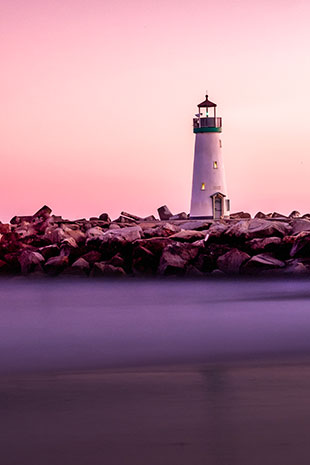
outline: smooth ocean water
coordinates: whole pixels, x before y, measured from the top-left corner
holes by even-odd
[[[227,281],[223,280],[202,281],[176,280],[142,281],[134,279],[121,281],[53,280],[40,281],[12,279],[0,283],[0,465],[74,465],[98,464],[116,465],[255,464],[307,465],[310,460],[310,444],[308,438],[310,425],[310,280]]]

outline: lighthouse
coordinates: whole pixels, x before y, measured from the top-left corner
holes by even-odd
[[[193,120],[193,131],[195,135],[195,143],[194,160],[190,217],[200,219],[215,219],[228,218],[230,214],[230,201],[228,197],[226,184],[223,155],[222,154],[222,141],[221,137],[222,129],[222,118],[216,116],[216,104],[210,101],[207,94],[205,99],[202,103],[198,104],[198,112]]]

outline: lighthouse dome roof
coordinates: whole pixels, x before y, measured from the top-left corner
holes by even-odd
[[[204,107],[202,108],[207,107],[215,107],[218,105],[212,102],[208,99],[208,95],[206,95],[206,99],[204,101],[199,104],[198,105],[199,108]]]

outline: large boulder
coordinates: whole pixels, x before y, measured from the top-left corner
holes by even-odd
[[[301,259],[291,259],[286,262],[286,267],[283,271],[287,274],[296,275],[309,275],[310,273],[310,263],[305,263],[305,261]]]
[[[217,259],[217,265],[218,269],[219,269],[227,274],[234,274],[239,273],[240,268],[244,262],[250,259],[250,256],[246,253],[241,251],[236,248],[233,248]]]
[[[241,269],[243,273],[250,274],[256,274],[261,272],[265,270],[268,270],[276,268],[281,268],[285,267],[285,262],[277,259],[268,253],[264,253],[253,256],[249,261],[245,262]]]
[[[3,275],[8,274],[10,270],[9,267],[9,266],[5,261],[0,259],[0,274]]]
[[[160,220],[164,220],[165,221],[170,219],[173,215],[172,213],[166,205],[165,205],[163,206],[162,206],[157,209],[159,216]]]
[[[110,229],[106,231],[103,235],[101,239],[102,243],[112,242],[115,241],[120,242],[118,241],[132,242],[142,238],[142,231],[141,227],[137,225],[138,226],[134,226],[128,227],[112,230]]]
[[[99,219],[105,221],[103,222],[111,223],[111,220],[108,214],[106,213],[102,213],[101,215],[100,213]]]
[[[186,266],[192,262],[197,256],[199,252],[199,247],[186,243],[175,242],[167,246],[163,251],[160,261],[158,269],[158,273],[162,275],[181,275],[185,274]]]
[[[134,243],[133,256],[135,256],[135,250],[140,247],[144,247],[158,257],[158,261],[163,251],[168,245],[169,244],[171,244],[171,240],[169,238],[161,237],[155,237],[153,238],[147,238],[135,241]]]
[[[21,267],[21,271],[24,275],[25,274],[36,271],[41,270],[41,264],[43,264],[45,260],[43,256],[38,252],[33,251],[29,250],[24,250],[20,255],[18,258]]]
[[[41,221],[49,217],[52,211],[53,210],[49,207],[45,205],[39,209],[32,217],[34,219],[38,219]]]
[[[56,244],[53,244],[45,246],[39,248],[38,251],[44,258],[46,260],[47,260],[52,257],[55,256],[59,255],[60,251],[60,249],[58,245]]]
[[[64,231],[61,227],[53,226],[48,226],[45,231],[45,233],[42,238],[50,242],[49,243],[53,244],[57,244],[61,242],[62,240],[66,238],[66,235]]]
[[[206,235],[205,240],[207,243],[214,242],[220,241],[226,232],[230,227],[227,223],[221,222],[214,222],[209,228]]]
[[[199,240],[204,240],[206,236],[206,231],[183,230],[182,230],[170,236],[170,239],[173,240],[181,242],[190,242],[192,243]]]
[[[266,218],[266,214],[264,214],[264,213],[260,211],[256,213],[254,217],[254,219],[259,218],[257,219],[262,219]]]
[[[250,213],[245,212],[241,211],[240,212],[232,213],[230,215],[230,219],[250,219],[251,217]]]
[[[292,231],[291,232],[292,235],[296,235],[303,231],[310,231],[310,221],[306,219],[296,219],[291,222]]]
[[[193,230],[197,231],[202,230],[206,230],[209,228],[210,224],[210,222],[205,220],[189,220],[181,223],[180,226],[183,230]]]
[[[165,223],[158,226],[143,230],[143,235],[145,238],[158,237],[168,237],[180,231],[182,229],[178,226],[170,223]]]
[[[64,268],[68,266],[69,261],[67,256],[64,256],[60,255],[58,256],[49,258],[46,262],[44,267],[46,271],[50,274],[55,275],[61,273],[64,269]]]
[[[180,212],[180,213],[173,215],[170,217],[170,220],[185,220],[189,217],[188,216],[186,212]]]
[[[7,234],[11,232],[11,226],[10,224],[6,224],[0,223],[0,234]]]
[[[100,262],[102,257],[100,252],[96,250],[91,250],[80,257],[82,258],[92,265],[97,262]]]
[[[248,221],[242,220],[230,226],[224,233],[224,237],[231,239],[250,240],[255,238],[277,236],[282,237],[289,234],[292,228],[289,224],[285,222],[265,220],[256,218]]]
[[[295,218],[293,219],[298,218],[301,216],[300,212],[299,212],[295,210],[293,211],[289,214],[289,218]]]
[[[291,258],[292,257],[309,257],[310,255],[310,231],[301,231],[296,237],[290,253]]]
[[[268,237],[266,238],[256,238],[251,240],[246,243],[246,247],[248,251],[249,251],[253,254],[254,253],[256,254],[260,252],[267,251],[273,251],[278,250],[282,243],[282,239],[279,237]]]
[[[271,216],[271,218],[287,219],[287,217],[283,214],[277,212],[273,212]]]
[[[159,261],[159,257],[152,252],[146,248],[141,245],[134,248],[133,254],[132,265],[132,269],[134,274],[145,275],[155,274],[158,266]]]
[[[105,262],[98,262],[96,263],[95,263],[91,271],[90,276],[93,277],[121,277],[126,276],[126,274],[123,268],[114,266]]]

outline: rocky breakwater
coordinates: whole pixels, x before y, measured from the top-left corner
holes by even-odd
[[[31,216],[22,216],[14,217],[9,224],[0,223],[0,275],[57,276],[113,277],[132,276],[195,276],[204,277],[220,275],[310,275],[310,217],[306,214],[302,219],[292,214],[290,218],[282,215],[267,216],[261,213],[255,219],[242,215],[229,220],[209,221],[188,219],[185,214],[172,215],[166,220],[159,220],[152,216],[143,219],[125,212],[116,220],[112,222],[106,212],[97,218],[69,220],[53,215],[49,207],[45,206]]]

